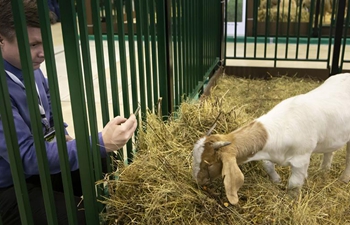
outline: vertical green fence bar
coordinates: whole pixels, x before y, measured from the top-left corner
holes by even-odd
[[[345,51],[347,47],[346,42],[347,44],[347,36],[348,30],[350,19],[350,8],[345,9],[348,11],[344,12],[344,15],[346,12],[346,18],[345,27],[344,31],[343,36],[342,51],[340,59],[341,59],[340,62],[340,66],[339,68],[341,72],[343,68],[344,57],[345,59],[344,55],[345,57]]]
[[[131,84],[131,99],[133,110],[133,111],[137,108],[138,102],[138,91],[137,82],[136,61],[135,51],[134,34],[134,29],[133,14],[132,1],[126,1],[125,4],[125,9],[127,16],[128,41],[129,45],[130,68]],[[127,157],[129,164],[132,160],[132,155],[133,155],[131,139],[127,144]],[[130,102],[128,102],[129,105],[125,105],[125,107],[130,107]],[[129,95],[129,89],[125,90]]]
[[[203,16],[203,1],[198,1],[195,3],[199,6],[197,8],[196,19],[198,22],[196,33],[196,39],[195,39],[197,43],[197,56],[196,54],[197,61],[196,59],[197,65],[197,73],[202,75],[198,78],[201,79],[198,81],[203,81],[204,74],[205,74],[203,66],[203,35],[204,37],[203,30],[204,23]]]
[[[312,32],[312,27],[314,19],[313,15],[314,15],[315,6],[316,0],[311,0],[310,8],[311,6],[309,20],[308,31],[307,42],[306,55],[306,59],[309,59],[309,55],[310,43]]]
[[[62,19],[61,25],[62,27],[63,39],[65,50],[66,65],[68,73],[69,87],[71,97],[71,103],[73,116],[74,126],[76,133],[76,141],[78,152],[78,156],[82,187],[84,199],[84,205],[87,224],[96,225],[94,224],[99,224],[99,214],[94,183],[95,181],[92,170],[91,150],[89,137],[84,94],[81,64],[76,23],[76,17],[73,2],[63,0],[59,0],[59,5],[61,9],[66,9],[61,11]]]
[[[41,184],[42,188],[47,219],[50,224],[57,224],[57,215],[55,209],[51,180],[50,178],[48,162],[44,142],[43,132],[38,104],[38,98],[35,86],[34,75],[31,59],[31,55],[29,47],[27,30],[23,5],[23,1],[19,0],[14,0],[12,3],[12,9],[14,18],[16,33],[17,37],[22,37],[17,39],[19,49],[21,49],[20,53],[20,57],[24,81],[28,104],[32,128],[32,132],[34,135],[34,142],[38,163]]]
[[[166,0],[157,0],[156,3],[157,26],[158,60],[159,75],[160,91],[160,95],[163,99],[162,104],[162,115],[168,116],[169,111],[169,107],[171,107],[171,103],[167,101],[169,98],[168,88],[172,88],[168,86],[168,70],[167,72],[168,67],[167,50],[168,52],[167,45],[166,29],[167,24],[166,11]]]
[[[114,117],[120,115],[119,96],[118,83],[116,62],[117,64],[115,49],[116,48],[115,44],[114,29],[114,24],[115,18],[113,14],[112,16],[112,2],[110,1],[103,1],[105,4],[106,21],[108,49],[109,65],[110,74],[111,88],[112,97],[113,109],[113,113]]]
[[[301,18],[302,8],[300,7],[297,9],[299,10],[298,13],[298,19],[297,34],[296,48],[295,59],[298,59],[299,57],[299,53],[298,55],[299,51],[300,37]],[[301,5],[303,0],[296,0],[299,1],[299,5]]]
[[[1,119],[6,141],[6,145],[8,150],[8,156],[10,161],[10,165],[16,196],[18,206],[18,210],[20,214],[21,222],[24,225],[34,225],[33,221],[31,208],[29,202],[29,198],[25,180],[24,172],[19,150],[17,135],[15,127],[9,93],[8,90],[6,75],[4,71],[3,59],[0,51],[0,104],[0,117]]]
[[[179,86],[179,91],[181,98],[184,96],[184,72],[183,55],[184,51],[183,38],[183,9],[182,0],[177,0],[178,12],[178,34],[178,38],[179,58],[179,82],[178,80]]]
[[[186,66],[185,72],[186,82],[186,90],[187,96],[189,95],[191,88],[191,83],[190,64],[190,56],[191,58],[190,51],[190,43],[189,32],[190,28],[189,26],[190,20],[189,13],[190,15],[189,6],[189,1],[184,0],[184,10],[185,14],[184,18],[185,30],[184,35],[185,41],[185,45],[184,50],[185,48],[186,54],[184,59],[184,63]]]
[[[115,3],[115,7],[117,15],[117,21],[118,37],[119,49],[120,61],[121,77],[122,87],[128,87],[128,76],[127,67],[126,48],[126,44],[125,46],[126,41],[125,36],[124,21],[123,4],[123,0],[117,0]],[[124,115],[129,115],[130,113],[130,107],[126,107],[126,104],[129,103],[129,94],[127,93],[128,89],[127,90],[123,90],[123,103],[125,106],[123,107],[124,111]]]
[[[99,84],[100,94],[101,108],[103,124],[107,124],[109,120],[108,100],[107,95],[106,80],[105,69],[104,54],[102,38],[101,20],[100,13],[100,5],[99,0],[88,0],[92,2],[90,2],[91,12],[93,24],[93,31],[95,43],[95,47],[97,64],[97,69]]]
[[[126,104],[129,104],[130,100],[128,90],[129,92],[128,83],[127,61],[126,52],[126,42],[124,24],[124,23],[123,0],[117,0],[115,3],[115,8],[117,15],[117,19],[118,39],[119,47],[120,63],[121,77],[123,96],[123,103],[124,105],[123,110],[123,114],[126,115],[130,115],[130,107]],[[117,154],[117,159],[122,160],[125,164],[129,163],[124,158],[123,151],[119,150]],[[132,147],[130,141],[127,143],[127,147],[128,151],[127,154],[130,155],[131,149]]]
[[[288,10],[287,21],[287,27],[286,42],[285,54],[285,58],[288,58],[288,52],[289,42],[289,38],[290,22],[291,10]],[[291,9],[291,5],[292,1],[289,1],[288,5],[288,9]]]
[[[196,85],[197,76],[195,75],[194,70],[195,67],[194,62],[194,53],[195,49],[194,36],[194,19],[193,21],[194,15],[194,0],[190,0],[192,1],[189,1],[189,22],[188,20],[189,26],[189,52],[190,50],[189,64],[190,66],[189,75],[191,79],[190,86],[190,90],[192,90]]]
[[[142,22],[144,42],[145,50],[145,72],[146,76],[147,92],[147,105],[149,109],[152,109],[154,105],[153,100],[152,86],[151,61],[150,37],[149,20],[149,1],[141,1],[141,9],[143,9],[142,14]]]
[[[81,0],[76,0],[77,7],[77,11],[79,26],[80,37],[81,45],[82,59],[84,72],[83,76],[84,76],[87,104],[89,124],[91,136],[91,148],[92,152],[94,169],[95,179],[102,179],[102,173],[101,158],[99,149],[99,145],[100,145],[97,133],[98,133],[96,113],[96,107],[94,91],[93,77],[91,63],[90,50],[87,21],[86,14],[86,2]],[[100,199],[102,198],[102,184],[97,189],[97,198]],[[102,210],[102,204],[98,203],[99,210]],[[109,157],[107,157],[107,163],[109,166]],[[110,168],[108,165],[108,171]]]
[[[201,24],[203,22],[198,19],[199,9],[200,6],[198,0],[194,0],[193,3],[193,12],[194,10],[193,17],[193,22],[194,20],[193,27],[193,32],[194,52],[194,76],[196,79],[195,85],[197,86],[199,82],[203,80],[203,74],[200,74],[199,61],[199,48],[201,47],[200,44],[201,44],[199,34],[199,26],[200,28]]]
[[[113,13],[114,8],[111,1],[103,1],[104,5],[106,19],[107,39],[108,50],[109,66],[109,71],[111,86],[110,85],[112,98],[113,116],[115,117],[120,115],[120,101],[117,68],[116,50],[115,39],[114,22],[116,21],[116,17]],[[116,154],[110,153],[107,158],[107,164],[108,172],[112,172],[111,163],[111,158],[114,159]],[[94,157],[97,161],[101,162],[100,157]],[[102,174],[100,170],[99,173],[102,180]],[[120,159],[118,153],[116,159]],[[101,183],[101,188],[103,185]]]
[[[137,37],[138,63],[138,67],[139,87],[135,89],[139,89],[141,94],[136,98],[139,99],[141,106],[141,110],[146,113],[146,94],[145,90],[146,84],[145,78],[144,61],[144,54],[143,39],[142,18],[142,13],[140,0],[134,0],[134,4],[136,17],[136,29]],[[138,106],[139,105],[134,105],[135,110]]]
[[[150,0],[149,3],[150,26],[151,43],[152,61],[152,74],[153,80],[152,78],[153,86],[153,99],[154,104],[156,104],[158,100],[159,96],[159,83],[158,79],[159,75],[157,55],[157,35],[155,17],[155,12],[156,14],[155,7],[155,0]],[[155,109],[154,112],[156,111]]]
[[[52,109],[56,136],[58,153],[59,153],[61,173],[66,205],[68,220],[69,224],[77,224],[77,216],[75,212],[76,207],[73,192],[70,166],[68,158],[67,148],[64,127],[61,104],[59,88],[57,76],[56,66],[53,45],[50,20],[47,12],[49,11],[46,0],[37,0],[40,23],[42,37],[44,50],[46,70],[47,73],[50,90],[51,105]]]
[[[332,38],[329,38],[328,47],[329,45],[327,59],[327,65],[329,69],[330,67],[330,62],[331,50],[332,42]],[[333,10],[331,17],[331,22],[329,32],[329,36],[332,37],[333,32],[334,28],[334,24],[335,25],[333,21],[334,21],[335,17],[335,13]],[[336,4],[336,1],[333,1],[332,8],[335,8]]]
[[[279,35],[278,37],[279,25],[279,19],[280,11],[280,7],[277,7],[277,11],[276,26],[275,43],[274,60],[274,64],[275,68],[277,64],[278,52],[278,41]],[[278,5],[281,4],[281,0],[278,0]]]
[[[134,34],[135,34],[134,30],[133,13],[133,9],[132,5],[133,1],[126,1],[127,24],[128,30],[128,40],[129,46],[130,66],[131,85],[132,93],[132,106],[135,110],[136,109],[138,104],[138,92],[137,81],[136,62],[135,47]]]
[[[178,106],[180,101],[179,96],[179,87],[178,83],[179,79],[178,64],[179,66],[178,59],[178,25],[177,21],[178,17],[178,10],[176,2],[176,0],[172,0],[172,29],[173,49],[173,57],[174,61],[173,65],[173,71],[175,83],[174,88],[174,95],[175,101],[174,99],[174,104],[176,107]]]

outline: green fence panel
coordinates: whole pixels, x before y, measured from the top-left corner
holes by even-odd
[[[160,112],[165,120],[181,103],[185,99],[197,98],[210,76],[220,63],[220,44],[222,20],[221,2],[214,0],[177,0],[125,1],[121,0],[109,1],[70,1],[58,0],[61,11],[61,25],[73,120],[77,147],[86,219],[87,224],[101,224],[99,214],[105,210],[99,201],[106,195],[103,185],[95,186],[96,181],[103,179],[101,157],[99,153],[98,126],[104,125],[110,120],[108,95],[111,94],[113,116],[121,115],[128,117],[140,104],[143,114],[148,109],[156,113],[158,101],[162,98]],[[47,216],[49,224],[57,224],[58,220],[53,202],[53,195],[45,147],[43,143],[42,125],[39,117],[37,97],[31,65],[22,1],[12,1],[12,7],[15,12],[16,32],[19,37],[18,41],[26,87],[32,87],[26,89],[38,160]],[[61,101],[59,91],[58,69],[56,65],[51,31],[48,16],[48,8],[46,0],[37,0],[40,18],[48,79],[60,161],[69,224],[77,224],[77,216],[74,212],[76,207],[74,199],[64,131]],[[6,135],[6,141],[9,148],[9,153],[19,209],[23,224],[33,224],[19,152],[8,94],[4,72],[1,64],[0,69],[1,100],[2,104],[0,111]],[[131,139],[126,146],[126,156],[120,151],[117,159],[131,164],[134,152]],[[101,123],[96,116],[97,112],[95,91],[99,91],[101,118]],[[93,61],[90,46],[93,42],[95,46],[97,75],[93,70]],[[116,168],[108,167],[110,173]],[[106,85],[109,78],[111,86]],[[122,101],[124,107],[119,107]],[[97,79],[98,86],[94,85]]]
[[[339,15],[343,8],[338,5],[343,1],[332,1],[333,9],[331,12],[324,7],[319,7],[325,5],[325,0],[311,0],[310,7],[305,5],[302,0],[297,0],[297,2],[287,1],[289,2],[279,1],[280,7],[275,6],[276,2],[271,1],[251,0],[247,0],[245,9],[241,8],[240,0],[232,0],[230,1],[225,1],[227,14],[229,9],[229,15],[234,14],[234,20],[240,20],[237,17],[238,11],[246,10],[246,17],[242,18],[245,23],[244,36],[237,36],[237,30],[238,24],[233,24],[234,33],[227,36],[227,47],[226,59],[239,60],[264,60],[273,62],[272,67],[279,67],[279,63],[283,61],[286,63],[295,61],[312,62],[322,62],[325,68],[330,68],[332,63],[331,57],[342,53],[337,52],[333,54],[336,36],[342,35],[336,31],[337,21],[343,17]],[[343,35],[341,41],[345,44],[346,35],[349,31],[345,22],[337,26],[343,26]],[[309,7],[306,11],[305,7]]]
[[[41,0],[37,1],[38,6],[39,16],[41,24],[41,32],[43,43],[44,50],[45,54],[46,68],[46,72],[48,76],[48,82],[50,87],[51,105],[53,112],[56,112],[53,115],[56,137],[60,161],[60,166],[67,210],[68,220],[69,224],[77,224],[77,217],[74,212],[76,207],[74,198],[72,190],[72,182],[69,163],[68,158],[65,134],[64,129],[64,125],[62,117],[62,109],[60,100],[59,95],[59,87],[58,83],[56,66],[53,45],[51,29],[51,25],[49,22],[47,1]]]
[[[66,49],[65,53],[66,65],[68,74],[69,88],[71,96],[71,102],[76,140],[77,147],[78,151],[79,169],[81,177],[82,188],[84,199],[84,205],[87,224],[99,224],[99,212],[96,197],[96,193],[94,184],[95,180],[92,165],[91,149],[88,128],[86,108],[84,92],[83,80],[77,30],[76,23],[76,17],[73,2],[63,0],[59,2],[60,9],[65,8],[61,12],[62,20],[61,24],[62,28],[64,47]]]
[[[88,34],[88,29],[86,15],[86,1],[76,0],[77,8],[78,21],[80,36],[80,40],[81,44],[80,46],[82,54],[82,59],[84,74],[83,73],[84,80],[86,99],[87,101],[88,119],[90,131],[91,143],[91,148],[92,152],[94,169],[95,179],[103,179],[102,173],[101,158],[99,151],[100,145],[97,134],[98,132],[96,114],[96,110],[94,90],[93,78],[91,62],[90,50]],[[97,190],[97,198],[100,199],[102,198],[102,186],[101,184]],[[107,157],[107,163],[109,166],[110,162],[109,157]],[[98,204],[99,209],[102,210],[102,204]],[[108,166],[108,172],[112,169]]]
[[[47,157],[44,143],[44,139],[39,109],[38,97],[35,86],[34,76],[28,40],[27,28],[24,15],[23,2],[20,0],[12,1],[12,7],[17,37],[23,37],[17,39],[19,49],[21,49],[20,54],[22,73],[23,71],[24,83],[25,87],[31,87],[25,89],[28,100],[28,104],[32,128],[32,132],[34,135],[34,142],[40,174],[40,182],[41,182],[44,199],[44,203],[48,222],[52,224],[57,224],[57,217],[55,209],[52,188]]]
[[[15,128],[12,112],[12,110],[5,72],[3,63],[0,63],[0,97],[1,101],[0,110],[0,118],[2,121],[3,128],[4,130],[10,163],[10,166],[13,179],[14,186],[16,193],[16,197],[21,220],[23,225],[29,225],[33,224],[32,212],[29,203],[29,198],[25,180],[24,172],[20,155],[18,144],[17,134]],[[2,62],[3,59],[0,50],[0,61]]]

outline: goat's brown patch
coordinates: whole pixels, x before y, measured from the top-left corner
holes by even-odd
[[[237,163],[240,164],[256,154],[258,151],[262,150],[266,143],[267,142],[268,134],[263,124],[257,121],[254,121],[249,124],[239,129],[232,133],[233,137],[233,142],[232,144],[236,150],[235,151],[236,153]]]

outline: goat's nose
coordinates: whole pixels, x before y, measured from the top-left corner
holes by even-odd
[[[208,178],[204,178],[199,180],[198,179],[198,183],[201,185],[205,185],[209,183],[210,181],[210,179]]]

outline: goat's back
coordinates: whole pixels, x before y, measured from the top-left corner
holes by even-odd
[[[256,120],[261,122],[267,130],[269,136],[266,148],[274,148],[278,151],[288,151],[292,149],[293,152],[298,151],[303,151],[326,152],[334,151],[346,144],[350,139],[350,73],[331,76],[323,84],[311,91],[305,94],[295,96],[287,99],[278,104],[266,114]]]

